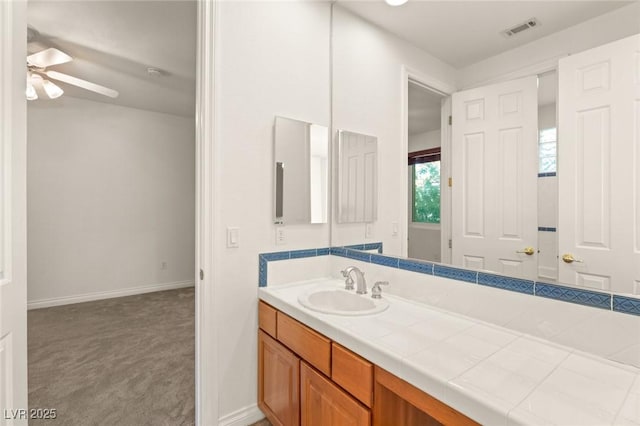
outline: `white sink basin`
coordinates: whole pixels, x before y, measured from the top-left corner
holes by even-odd
[[[388,308],[389,304],[387,300],[383,299],[375,299],[371,298],[370,294],[361,295],[357,294],[353,291],[348,291],[340,289],[325,289],[313,289],[299,296],[298,299],[299,303],[308,308],[315,311],[328,314],[356,316],[359,315],[368,315],[381,312]]]

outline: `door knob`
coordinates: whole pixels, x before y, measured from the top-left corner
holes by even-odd
[[[516,253],[523,253],[530,256],[534,254],[535,253],[535,249],[532,247],[527,247],[520,251],[516,251]]]
[[[562,260],[566,263],[570,263],[569,264],[574,262],[583,263],[583,261],[578,259],[574,258],[572,254],[567,253],[562,256]]]

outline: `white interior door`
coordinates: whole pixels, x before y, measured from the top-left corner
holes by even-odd
[[[640,147],[638,139],[640,131],[640,36],[636,35],[562,59],[559,64],[559,110],[558,163],[559,185],[559,281],[591,288],[640,294],[640,176],[638,172],[640,164]],[[570,254],[577,260],[569,264],[562,260],[563,254]]]
[[[0,138],[0,425],[26,424],[27,410],[26,274],[26,102],[24,90],[26,79],[24,60],[26,53],[26,2],[4,1],[0,1],[0,26],[3,32],[0,42]]]
[[[452,264],[468,268],[489,270],[535,280],[537,272],[537,145],[537,76],[532,76],[455,93],[452,98],[453,117],[452,134]],[[535,248],[532,254],[519,253],[527,247]]]
[[[361,134],[340,130],[339,135],[339,163],[340,171],[338,205],[340,223],[349,223],[374,222],[377,218],[377,138]]]

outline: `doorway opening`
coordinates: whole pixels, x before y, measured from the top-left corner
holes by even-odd
[[[55,416],[63,424],[193,424],[195,420],[195,341],[196,151],[195,107],[197,2],[193,1],[107,2],[72,2],[30,1],[26,12],[31,36],[28,45],[28,56],[50,49],[65,53],[70,59],[32,71],[33,87],[27,113],[28,283],[28,318],[29,406],[56,409]],[[111,97],[65,78],[61,74],[73,76],[119,92],[117,97]],[[50,92],[43,80],[55,85],[61,91]]]
[[[408,102],[407,112],[408,170],[408,196],[407,257],[436,262],[442,261],[441,244],[442,239],[441,218],[442,209],[441,204],[443,200],[441,194],[443,169],[442,164],[442,103],[444,96],[419,83],[409,80],[407,84]]]

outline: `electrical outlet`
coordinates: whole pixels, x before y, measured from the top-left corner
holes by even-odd
[[[365,238],[368,239],[372,238],[373,230],[373,224],[371,223],[366,223],[365,226]]]
[[[166,270],[168,266],[168,265],[167,261],[162,261],[160,265],[160,269],[162,270]]]
[[[284,227],[277,227],[276,230],[276,245],[282,245],[286,244],[286,236]]]

